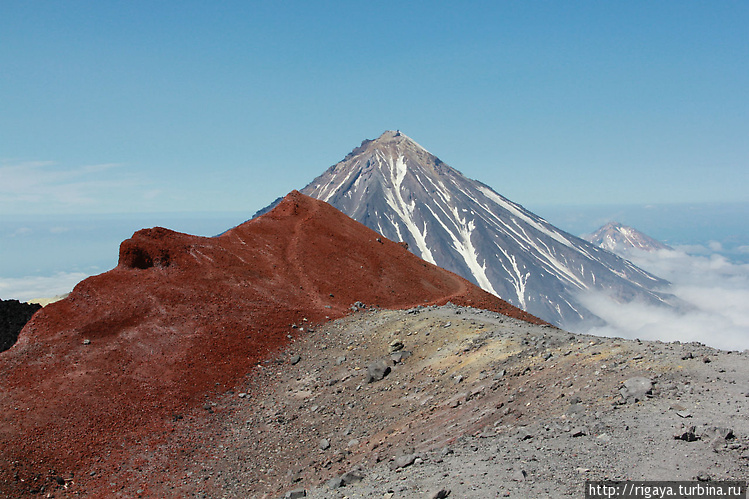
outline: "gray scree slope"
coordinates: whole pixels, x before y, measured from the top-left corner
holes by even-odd
[[[584,330],[591,326],[601,324],[601,320],[583,306],[576,296],[583,290],[604,290],[620,301],[638,299],[648,303],[666,303],[667,296],[655,291],[668,283],[638,268],[626,260],[556,228],[546,221],[500,195],[486,185],[466,177],[440,160],[404,134],[388,130],[375,140],[367,140],[301,190],[305,194],[325,201],[349,216],[392,240],[406,242],[412,252],[426,260],[460,275],[513,304],[555,325],[572,330]],[[256,216],[265,212],[273,206],[257,212]]]

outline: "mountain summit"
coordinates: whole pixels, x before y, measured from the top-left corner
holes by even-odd
[[[597,246],[620,255],[625,256],[633,250],[649,252],[660,250],[669,250],[673,248],[631,227],[622,224],[618,222],[609,222],[591,234],[583,236],[584,239]]]
[[[351,217],[390,239],[407,243],[411,251],[425,260],[457,273],[516,306],[561,327],[577,330],[601,321],[578,301],[579,293],[588,290],[603,290],[621,300],[637,298],[650,303],[663,302],[665,298],[654,290],[667,283],[613,254],[556,228],[543,219],[500,195],[483,183],[467,178],[399,131],[387,131],[375,140],[367,140],[300,191],[305,194],[325,201]]]

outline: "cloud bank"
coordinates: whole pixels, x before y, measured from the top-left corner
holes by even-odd
[[[41,298],[49,298],[70,292],[76,284],[89,276],[89,274],[78,272],[59,272],[50,276],[33,276],[13,278],[0,278],[0,298],[5,299],[15,299],[21,301],[26,301]]]
[[[642,268],[671,282],[672,286],[666,290],[688,304],[686,310],[667,309],[643,303],[634,302],[626,304],[617,303],[602,294],[586,294],[580,297],[584,305],[607,322],[607,326],[590,329],[588,333],[602,336],[688,342],[696,341],[714,347],[729,350],[749,350],[749,264],[737,264],[714,252],[721,249],[715,244],[706,246],[677,247],[673,251],[663,250],[652,252],[629,252],[626,257]]]

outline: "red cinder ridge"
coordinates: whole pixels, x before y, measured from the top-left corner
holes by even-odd
[[[303,334],[289,325],[315,324],[344,316],[355,301],[383,308],[405,308],[450,302],[492,310],[537,324],[544,323],[452,273],[424,261],[327,204],[293,191],[271,212],[211,238],[192,236],[161,228],[143,229],[121,244],[118,267],[80,282],[68,297],[39,311],[22,331],[17,344],[0,357],[0,495],[15,496],[39,492],[42,486],[59,494],[113,494],[112,483],[142,482],[144,488],[159,481],[155,466],[147,467],[153,475],[145,475],[144,463],[160,453],[164,462],[179,459],[181,442],[175,442],[176,425],[193,425],[199,443],[205,397],[237,387],[261,361],[289,344],[288,334]]]

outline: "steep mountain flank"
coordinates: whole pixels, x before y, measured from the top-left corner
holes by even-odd
[[[667,283],[613,254],[559,229],[483,184],[465,177],[399,131],[387,131],[375,140],[368,140],[303,188],[301,192],[324,201],[390,239],[407,243],[410,251],[428,261],[461,275],[484,289],[541,318],[561,327],[577,331],[600,323],[599,319],[582,305],[578,297],[581,292],[604,291],[614,299],[625,301],[636,299],[647,303],[664,304],[667,297],[655,291]]]

